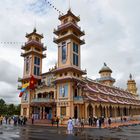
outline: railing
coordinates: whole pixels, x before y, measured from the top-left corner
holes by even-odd
[[[72,25],[79,29],[80,31],[81,29],[82,28],[72,22],[70,20],[69,22],[62,24],[58,26],[58,29],[60,29],[64,27],[68,27],[68,26]]]
[[[21,52],[21,56],[25,56],[27,54],[31,52],[35,52],[41,55],[45,58],[46,57],[46,53],[43,53],[38,51],[34,49],[30,49],[30,50],[25,52]]]
[[[81,38],[72,33],[67,33],[69,34],[66,34],[58,38],[54,37],[53,40],[53,42],[57,43],[58,40],[63,38],[64,37],[71,35],[72,35],[81,41],[81,44],[85,44],[85,40],[83,39],[79,39]]]
[[[46,98],[34,98],[34,100],[33,98],[31,102],[34,103],[39,103],[44,102],[42,103],[54,102],[55,100],[54,99]]]
[[[24,45],[21,47],[22,49],[25,48],[26,45],[35,44],[41,46],[43,49],[44,50],[48,49],[46,48],[48,47],[44,46],[44,44],[40,42],[33,40],[26,42],[25,45]]]
[[[84,103],[83,98],[82,96],[77,96],[72,99],[74,99],[74,103]]]

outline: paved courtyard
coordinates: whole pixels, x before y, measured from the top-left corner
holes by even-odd
[[[86,128],[82,131],[78,132],[79,131],[75,130],[74,134],[71,135],[66,133],[66,128],[62,127],[60,128],[45,126],[34,126],[30,125],[26,126],[20,126],[6,125],[2,125],[4,126],[0,126],[0,140],[140,140],[140,125],[129,126],[127,127],[123,127],[111,129],[104,129],[90,128]]]

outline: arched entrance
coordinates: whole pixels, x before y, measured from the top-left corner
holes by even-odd
[[[127,109],[128,108],[124,107],[123,112],[124,116],[127,116]]]
[[[117,116],[121,116],[120,109],[120,107],[118,107],[117,110]]]
[[[91,104],[89,104],[87,108],[87,115],[89,116],[93,116],[93,108]]]
[[[78,110],[76,105],[74,108],[74,118],[78,118]]]
[[[109,110],[110,114],[109,112],[109,117],[112,117],[113,113],[112,115],[112,106],[109,106]]]

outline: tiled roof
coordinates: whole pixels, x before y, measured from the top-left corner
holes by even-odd
[[[124,104],[129,105],[127,104],[134,105],[140,105],[140,100],[137,98],[138,97],[128,92],[118,88],[114,87],[107,86],[94,81],[93,80],[91,84],[91,80],[90,83],[87,83],[84,88],[84,91],[87,93],[86,96],[88,99],[89,100],[95,101],[98,102],[98,101],[101,102],[108,102],[113,103]]]

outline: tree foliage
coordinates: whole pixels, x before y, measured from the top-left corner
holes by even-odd
[[[20,105],[9,104],[5,104],[7,103],[2,99],[0,99],[0,115],[11,115],[9,116],[14,115],[20,115]]]

